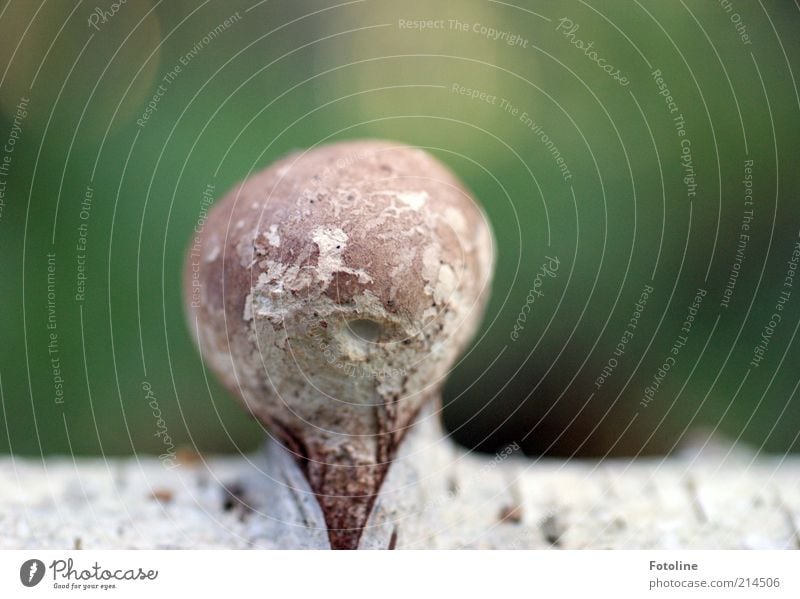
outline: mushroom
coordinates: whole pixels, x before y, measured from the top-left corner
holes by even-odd
[[[335,143],[287,156],[238,185],[213,207],[195,240],[185,266],[185,294],[189,324],[206,363],[243,403],[294,455],[321,506],[332,548],[356,548],[382,483],[401,442],[425,403],[439,398],[446,375],[475,332],[487,301],[493,266],[493,238],[485,216],[468,191],[445,166],[423,150],[392,142],[362,140]]]

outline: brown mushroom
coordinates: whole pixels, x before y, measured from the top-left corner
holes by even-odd
[[[206,362],[246,407],[295,454],[322,508],[333,548],[356,548],[379,489],[403,436],[427,400],[437,398],[448,371],[477,328],[486,302],[493,265],[493,241],[485,215],[454,175],[426,151],[387,141],[350,141],[292,154],[244,181],[215,205],[194,244],[185,268],[186,301],[191,328]]]

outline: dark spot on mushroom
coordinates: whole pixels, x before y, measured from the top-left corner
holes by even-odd
[[[548,514],[542,521],[540,525],[540,529],[546,541],[551,545],[555,547],[561,547],[561,537],[565,531],[563,525],[559,520],[555,514]]]
[[[450,476],[447,481],[447,489],[448,495],[454,496],[458,495],[460,488],[458,483],[455,477]]]
[[[349,332],[358,339],[369,342],[375,342],[381,335],[383,331],[381,324],[373,320],[367,319],[357,319],[349,322],[348,327]]]
[[[223,486],[224,495],[222,507],[223,511],[230,511],[236,507],[241,501],[241,499],[244,495],[244,488],[238,483],[234,482]]]
[[[173,493],[171,490],[163,488],[153,490],[151,495],[153,499],[163,504],[166,504],[171,502],[173,498]]]
[[[224,493],[222,508],[224,512],[238,511],[240,521],[244,520],[245,517],[251,510],[245,499],[245,492],[244,488],[241,484],[234,482],[223,487]]]
[[[506,505],[501,508],[499,515],[500,522],[505,523],[519,524],[522,520],[522,507],[517,504],[513,505]]]
[[[384,163],[380,165],[380,169],[387,172],[392,172],[392,167],[389,165]]]

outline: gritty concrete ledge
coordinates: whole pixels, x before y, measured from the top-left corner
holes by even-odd
[[[744,452],[720,450],[661,459],[582,461],[533,460],[517,454],[512,448],[493,457],[465,453],[440,436],[436,425],[430,423],[406,443],[389,474],[361,542],[361,548],[732,548],[800,548],[800,457],[758,456]],[[170,468],[152,456],[104,459],[53,457],[46,460],[0,457],[0,548],[328,548],[327,534],[317,502],[291,457],[278,445],[268,441],[264,450],[252,455],[200,457]]]

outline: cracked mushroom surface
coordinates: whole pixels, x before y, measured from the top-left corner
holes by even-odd
[[[214,206],[194,243],[185,268],[185,296],[190,325],[206,363],[249,410],[294,453],[323,511],[332,548],[356,548],[380,487],[403,436],[427,401],[437,398],[450,368],[472,337],[483,315],[493,268],[493,241],[487,218],[466,189],[444,165],[421,149],[384,141],[339,142],[287,156],[238,185]]]

